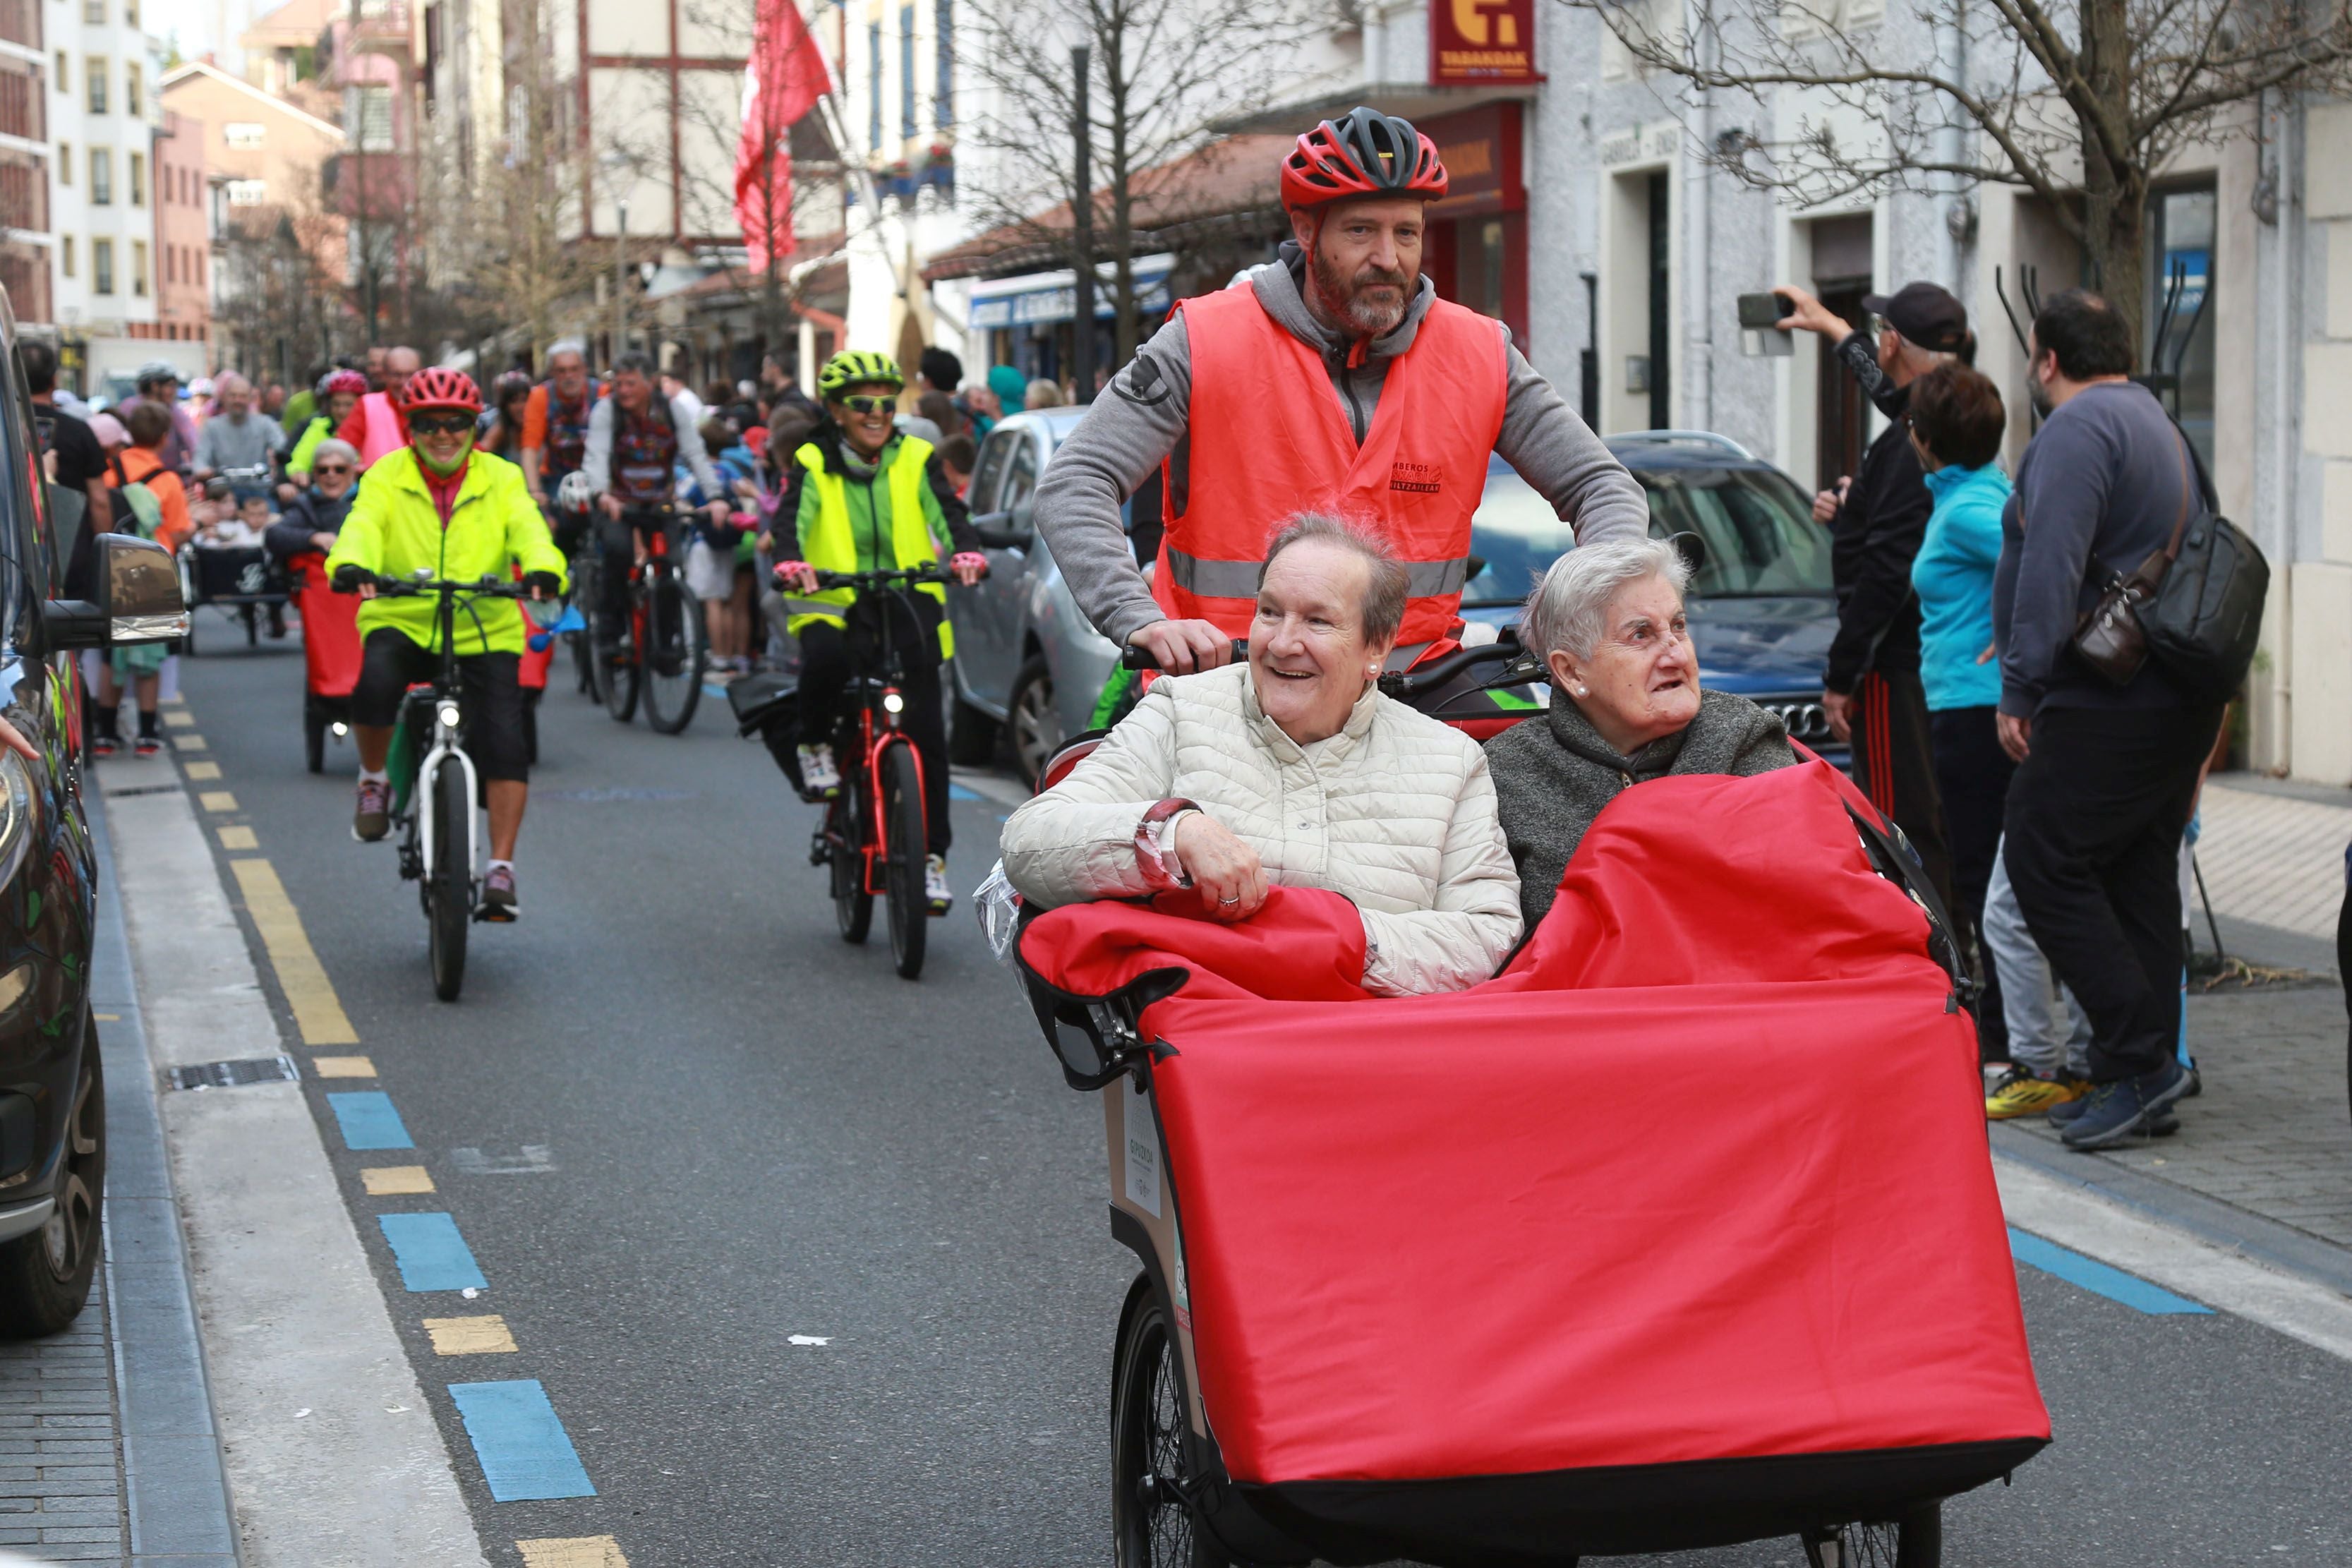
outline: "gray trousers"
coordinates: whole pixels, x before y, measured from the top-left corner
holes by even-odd
[[[2093,1033],[2087,1016],[2070,993],[2055,982],[2050,964],[2031,936],[2012,890],[2005,866],[2005,838],[1995,857],[1983,912],[1980,940],[1999,977],[2011,1061],[2042,1078],[2088,1077],[2087,1049]]]

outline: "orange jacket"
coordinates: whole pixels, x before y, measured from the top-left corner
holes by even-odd
[[[158,500],[163,516],[156,541],[173,552],[195,531],[184,487],[178,475],[163,466],[160,457],[152,449],[127,447],[109,467],[106,481],[110,489],[126,483],[143,483]],[[116,516],[125,515],[118,509]]]

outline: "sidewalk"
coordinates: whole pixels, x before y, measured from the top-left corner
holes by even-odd
[[[2096,1156],[2066,1152],[2039,1118],[2001,1124],[1995,1129],[1995,1149],[2057,1174],[2101,1187],[2112,1196],[2352,1292],[2352,1105],[2347,1102],[2347,1007],[2334,967],[2335,926],[2345,884],[2344,850],[2352,840],[2352,791],[2325,791],[2225,775],[2208,782],[2198,859],[2230,954],[2260,967],[2304,970],[2303,977],[2189,995],[2187,1013],[2189,1046],[2200,1067],[2204,1093],[2179,1105],[2180,1132]],[[2203,910],[2191,906],[2200,949],[2212,945]]]

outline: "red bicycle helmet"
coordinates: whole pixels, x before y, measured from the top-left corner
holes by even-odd
[[[1405,120],[1360,106],[1336,121],[1326,121],[1300,137],[1282,165],[1280,196],[1286,208],[1307,208],[1349,197],[1401,195],[1436,200],[1446,195],[1450,179],[1433,143]]]
[[[365,376],[356,370],[340,369],[331,373],[320,380],[316,390],[316,395],[320,401],[338,394],[348,394],[357,396],[364,396],[370,389]]]
[[[436,407],[458,408],[478,415],[483,406],[480,393],[473,379],[462,372],[438,367],[430,367],[418,371],[408,378],[402,400],[404,408],[411,411]]]

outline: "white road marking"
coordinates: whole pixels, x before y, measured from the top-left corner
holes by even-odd
[[[2342,1358],[2352,1361],[2352,1300],[2318,1282],[2281,1272],[2135,1212],[2079,1186],[2015,1162],[1995,1159],[1995,1168],[2006,1215],[2013,1226],[2230,1314],[2247,1320]]]

